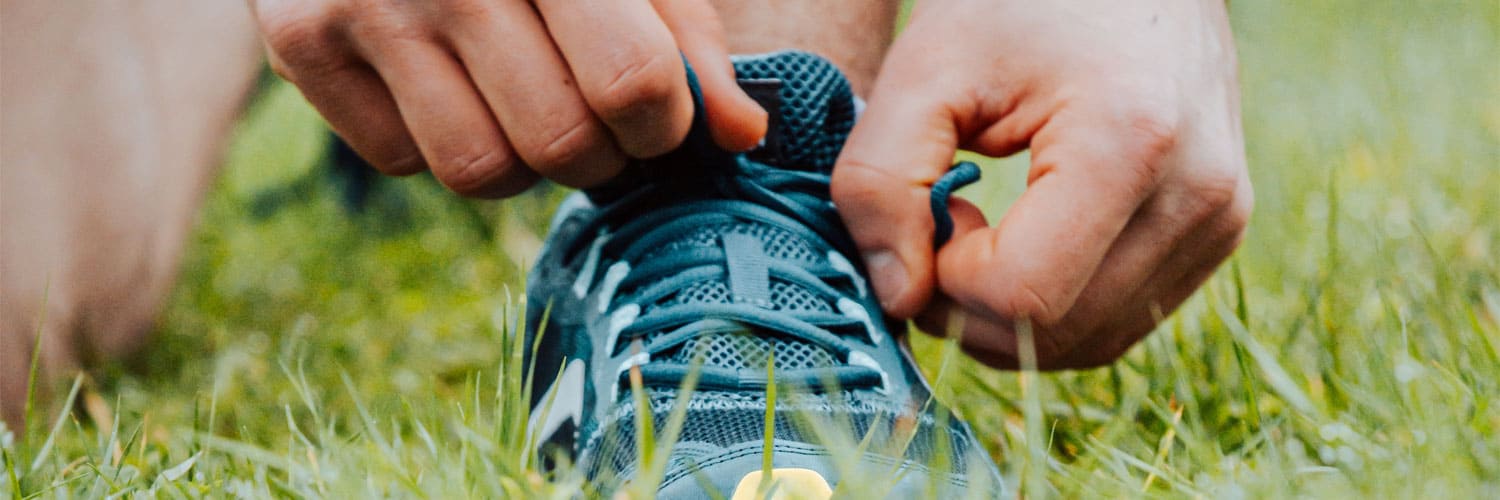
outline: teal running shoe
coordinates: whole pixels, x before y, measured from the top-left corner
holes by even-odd
[[[601,496],[627,484],[650,484],[662,498],[763,498],[771,487],[796,497],[826,497],[834,492],[871,492],[892,497],[998,495],[1002,484],[994,464],[966,425],[936,403],[903,343],[892,332],[904,332],[904,323],[884,317],[852,243],[829,197],[829,173],[855,118],[857,104],[844,77],[829,62],[803,52],[782,52],[735,59],[737,77],[773,118],[764,144],[749,153],[733,154],[718,149],[707,136],[701,113],[684,146],[664,157],[637,162],[608,186],[574,194],[561,205],[528,283],[527,345],[539,346],[527,361],[534,371],[529,432],[545,464],[565,461],[588,474]],[[644,421],[658,446],[675,435],[671,448],[653,452],[661,464],[641,464]],[[955,180],[944,178],[940,206]],[[679,427],[669,426],[675,408],[679,410]]]

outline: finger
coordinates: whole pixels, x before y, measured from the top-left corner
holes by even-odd
[[[351,67],[316,78],[288,77],[329,124],[330,128],[342,138],[372,166],[384,174],[401,176],[414,174],[427,169],[420,151],[407,129],[389,91],[372,69]]]
[[[1104,320],[1091,328],[1094,341],[1082,343],[1056,361],[1060,368],[1087,368],[1112,362],[1147,334],[1194,293],[1234,251],[1242,241],[1252,202],[1248,180],[1243,180],[1234,189],[1233,199],[1193,227],[1174,244],[1161,263],[1153,267],[1151,273],[1129,296],[1129,300],[1111,307],[1112,313],[1099,317]],[[1080,313],[1088,315],[1093,307],[1080,307]],[[1200,199],[1199,203],[1213,204]]]
[[[1117,324],[1127,315],[1133,320],[1146,310],[1139,296],[1148,279],[1157,274],[1179,243],[1188,236],[1199,218],[1182,216],[1167,208],[1180,204],[1159,201],[1150,203],[1132,218],[1107,252],[1096,273],[1091,276],[1077,300],[1054,322],[1047,324],[1032,324],[1039,367],[1046,369],[1055,368],[1054,363],[1080,351],[1092,349],[1108,339],[1092,338],[1090,334],[1117,335],[1123,332],[1101,333],[1107,322]],[[975,352],[992,352],[1005,357],[1014,357],[1017,353],[1015,330],[1018,318],[999,315],[985,305],[957,308],[974,317],[984,319],[965,331],[965,346]],[[940,254],[938,267],[942,268],[944,256]]]
[[[628,155],[639,158],[653,157],[669,152],[681,143],[690,128],[693,112],[691,95],[687,87],[685,68],[671,33],[647,0],[539,0],[537,6],[553,39],[566,60],[586,102],[611,131],[619,147]]]
[[[1125,117],[1093,116],[1063,112],[1053,117],[1032,139],[1033,155],[1029,186],[995,228],[973,232],[952,241],[937,263],[941,289],[964,307],[1002,321],[1027,320],[1040,331],[1056,325],[1067,314],[1143,201],[1155,191],[1170,143],[1169,132],[1154,127],[1136,128],[1137,122]],[[1043,357],[1068,350],[1070,338],[1036,336],[1038,356]]]
[[[949,216],[953,222],[954,227],[953,236],[960,236],[987,228],[988,224],[982,210],[973,203],[962,197],[951,196],[948,203]]]
[[[1091,368],[1112,362],[1134,345],[1192,294],[1232,252],[1241,239],[1248,205],[1238,199],[1222,206],[1200,192],[1191,196],[1184,194],[1164,197],[1181,199],[1169,202],[1153,198],[1141,215],[1132,220],[1074,306],[1056,326],[1034,329],[1038,367],[1045,370]],[[966,315],[962,336],[965,348],[983,359],[1006,363],[1018,354],[1014,323],[989,318],[985,312],[954,307]],[[1195,205],[1219,207],[1204,215],[1171,218],[1163,214],[1193,213]],[[931,311],[923,315],[953,315],[952,311]],[[1248,187],[1237,189],[1237,196],[1248,196]]]
[[[913,320],[923,332],[945,338],[955,339],[963,350],[975,359],[991,367],[999,369],[1019,369],[1019,360],[1013,325],[988,319],[986,315],[975,314],[942,294],[937,294]]]
[[[1216,256],[1193,255],[1203,260],[1194,262],[1188,267],[1165,266],[1149,279],[1137,297],[1120,307],[1116,314],[1094,328],[1069,352],[1046,360],[1042,369],[1087,369],[1106,365],[1116,360],[1156,328],[1159,323],[1184,302],[1213,274],[1218,264],[1232,252],[1233,246],[1219,242],[1213,245]]]
[[[964,330],[963,311],[957,304],[941,293],[936,293],[927,304],[913,319],[919,329],[929,334],[947,338],[961,337]],[[974,231],[985,229],[988,225],[982,211],[968,200],[955,196],[949,199],[949,213],[954,225],[954,236],[961,236]]]
[[[270,66],[276,73],[295,85],[341,137],[369,163],[385,174],[409,175],[426,169],[421,154],[406,128],[388,89],[371,68],[359,58],[337,29],[339,15],[327,3],[261,1],[251,3],[262,29]]]
[[[705,116],[713,139],[721,147],[730,151],[743,151],[752,148],[764,137],[768,127],[767,114],[737,83],[725,40],[724,28],[713,6],[704,0],[653,0],[654,7],[675,37],[677,45],[694,69],[700,85],[704,102]]]
[[[405,122],[434,175],[454,192],[467,196],[494,198],[516,194],[535,182],[537,174],[520,165],[487,106],[456,59],[439,46],[403,33],[391,33],[374,26],[362,28],[372,30],[355,38],[369,45],[360,49],[389,87]]]
[[[596,185],[614,176],[622,169],[627,158],[615,145],[609,131],[587,106],[562,57],[534,9],[527,3],[516,1],[487,2],[467,15],[439,21],[451,27],[447,35],[511,144],[525,164],[543,176],[566,185],[583,188]]]
[[[832,174],[832,196],[864,259],[885,312],[899,318],[913,317],[930,298],[935,284],[931,243],[934,226],[929,206],[930,186],[950,166],[958,140],[955,119],[942,99],[951,92],[901,80],[898,72],[886,71],[878,78],[864,113],[851,132]]]
[[[1153,278],[1176,282],[1182,280],[1182,275],[1201,266],[1215,267],[1222,258],[1216,255],[1222,241],[1238,235],[1240,228],[1229,227],[1229,219],[1237,214],[1236,199],[1240,191],[1240,176],[1229,170],[1196,167],[1175,170],[1171,178],[1165,179],[1159,191],[1149,199],[1131,220],[1114,243],[1069,314],[1069,325],[1088,332],[1122,314],[1147,314],[1145,309],[1127,310],[1129,304],[1142,305],[1156,298],[1158,291],[1149,286]]]

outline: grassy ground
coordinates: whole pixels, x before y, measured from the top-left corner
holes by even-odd
[[[956,358],[939,381],[939,395],[969,419],[999,461],[1011,485],[1033,496],[1317,496],[1472,497],[1500,491],[1500,375],[1500,67],[1500,6],[1492,1],[1333,0],[1324,2],[1233,2],[1233,17],[1240,43],[1248,153],[1259,206],[1244,248],[1200,294],[1118,365],[1088,372],[1037,375],[995,372]],[[155,346],[140,366],[111,368],[83,383],[73,411],[56,420],[37,418],[29,430],[0,430],[0,497],[155,493],[162,496],[548,496],[575,491],[577,478],[546,484],[523,459],[512,337],[524,271],[558,190],[543,190],[503,203],[457,202],[423,180],[377,184],[374,210],[350,217],[323,176],[321,124],[292,89],[278,84],[262,95],[240,128],[224,174],[209,198]],[[1020,191],[1024,159],[1010,159],[966,192],[996,214]],[[949,345],[919,338],[915,350],[934,376]]]

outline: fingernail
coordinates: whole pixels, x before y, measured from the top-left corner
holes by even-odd
[[[869,254],[866,261],[873,283],[881,299],[882,304],[886,309],[890,309],[890,301],[903,294],[907,284],[908,277],[905,267],[894,252],[887,250],[881,250]]]

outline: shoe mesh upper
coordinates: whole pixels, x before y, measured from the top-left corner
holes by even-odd
[[[783,152],[750,156],[778,167],[829,173],[854,120],[853,97],[847,82],[832,64],[809,54],[788,52],[737,58],[734,65],[739,79],[780,79],[780,129]],[[779,399],[775,418],[774,439],[804,443],[822,442],[808,425],[834,422],[833,433],[858,439],[873,428],[878,439],[870,451],[885,452],[927,464],[938,455],[937,440],[946,439],[947,459],[953,470],[963,470],[965,443],[961,434],[940,429],[930,414],[914,408],[897,408],[886,398],[854,390],[835,394],[797,394],[785,401]],[[728,447],[764,440],[765,395],[757,392],[697,391],[691,398],[679,440],[670,457],[669,471],[690,466]],[[777,371],[833,367],[842,364],[834,355],[821,347],[768,332],[749,330],[742,332],[701,335],[654,359],[689,364],[696,353],[704,352],[704,365],[764,372],[770,353],[774,353]],[[813,245],[788,231],[751,220],[700,227],[643,256],[642,262],[686,251],[720,248],[725,234],[744,234],[759,240],[766,257],[796,264],[828,267],[828,259]],[[607,478],[630,473],[637,465],[635,406],[627,391],[584,442],[586,465],[594,478]],[[732,304],[730,286],[720,277],[701,280],[644,307],[643,318],[663,308],[697,304]],[[776,311],[837,312],[832,303],[802,286],[771,277],[769,309]],[[677,398],[674,389],[646,388],[657,430],[666,422]],[[893,451],[886,447],[904,433],[911,445]],[[647,344],[665,332],[645,335]]]
[[[767,354],[774,351],[777,369],[796,369],[834,366],[837,362],[833,356],[820,348],[801,342],[747,332],[743,334],[730,334],[706,336],[690,340],[667,359],[690,364],[693,354],[704,348],[706,365],[764,370]],[[736,233],[751,235],[760,240],[768,257],[817,264],[825,261],[809,245],[783,230],[752,222],[742,222],[701,228],[680,239],[667,244],[657,254],[646,257],[698,248],[718,248],[721,234]],[[692,284],[646,309],[648,315],[657,308],[693,304],[732,304],[732,298],[728,285],[721,280],[709,279]],[[797,285],[773,279],[771,283],[771,305],[773,310],[833,312],[834,308],[825,300]]]
[[[818,429],[845,440],[851,449],[867,436],[872,436],[866,451],[896,457],[931,466],[945,459],[948,471],[966,471],[968,443],[965,435],[935,420],[931,415],[893,407],[884,401],[865,397],[853,392],[836,394],[798,394],[778,398],[773,437],[777,441],[803,443],[822,443]],[[668,473],[701,465],[704,460],[721,454],[726,448],[747,443],[763,443],[766,401],[762,393],[704,391],[694,393],[688,406],[681,432],[668,460]],[[639,467],[633,402],[625,402],[603,423],[608,432],[600,434],[590,446],[595,452],[589,475],[598,478],[629,476]],[[678,404],[677,391],[666,389],[650,391],[654,431],[659,440],[674,404]]]
[[[835,66],[823,59],[805,53],[782,52],[736,58],[734,65],[737,79],[776,79],[781,81],[779,119],[783,145],[782,150],[764,159],[779,166],[825,172],[830,172],[855,119],[854,97],[847,81]],[[757,157],[761,152],[751,152],[751,157]]]
[[[837,68],[825,60],[805,53],[781,52],[761,55],[737,57],[734,63],[737,77],[741,79],[773,79],[781,81],[778,131],[782,136],[782,151],[773,158],[784,167],[829,172],[854,121],[853,95],[847,82]],[[828,367],[838,364],[832,355],[817,347],[772,336],[746,334],[712,336],[695,339],[682,346],[670,359],[686,362],[701,348],[706,348],[707,365],[764,369],[768,352],[775,352],[776,369]],[[812,245],[784,230],[759,223],[743,221],[700,228],[646,256],[643,260],[697,248],[709,249],[718,248],[723,235],[734,233],[749,235],[760,241],[766,255],[773,259],[826,266],[826,258],[814,250]],[[692,304],[726,304],[733,302],[728,286],[722,280],[711,279],[693,284],[647,308],[643,313],[650,314],[655,308]],[[773,279],[771,283],[772,310],[834,312],[833,305],[797,285]]]

